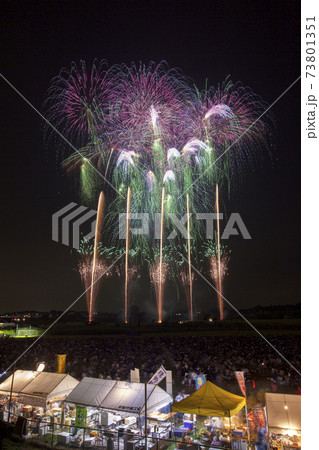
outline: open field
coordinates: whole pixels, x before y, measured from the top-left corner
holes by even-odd
[[[0,331],[0,335],[4,335],[9,336],[15,338],[29,338],[36,337],[43,333],[44,330],[39,328],[34,328],[30,329],[29,327],[23,327],[25,328],[20,328],[19,327],[17,335],[15,329],[3,330]]]
[[[49,331],[48,335],[55,336],[89,336],[122,335],[159,335],[167,333],[171,335],[182,336],[191,334],[219,336],[228,335],[253,335],[257,332],[243,320],[233,319],[235,320],[225,320],[223,323],[218,321],[212,323],[206,322],[165,323],[161,324],[154,323],[152,324],[123,324],[97,323],[90,325],[86,323],[76,322],[72,322],[58,323]],[[300,319],[275,319],[271,320],[261,319],[256,319],[251,322],[254,327],[263,334],[300,334]]]

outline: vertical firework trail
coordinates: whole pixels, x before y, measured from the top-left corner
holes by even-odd
[[[95,277],[96,267],[98,256],[98,246],[101,238],[103,222],[104,215],[105,201],[104,194],[102,190],[99,196],[97,215],[94,243],[94,249],[93,258],[92,271],[91,288],[90,292],[89,313],[89,323],[93,322],[92,321],[93,311],[95,300]]]
[[[188,268],[189,288],[189,297],[190,301],[189,308],[189,313],[190,321],[193,321],[193,284],[192,280],[191,261],[191,250],[190,241],[191,237],[190,232],[190,219],[189,198],[189,194],[187,194],[187,231],[188,251]]]
[[[221,260],[220,239],[220,233],[219,212],[219,187],[217,183],[216,188],[216,200],[215,207],[217,215],[217,248],[218,270],[218,301],[220,313],[220,320],[223,320],[223,307],[222,290],[222,286],[221,265]]]
[[[131,191],[130,187],[128,187],[127,196],[127,205],[126,226],[126,243],[125,264],[125,286],[124,313],[125,318],[124,316],[125,323],[128,323],[128,305],[129,301],[128,294],[129,272],[129,254],[130,242],[129,217],[130,213],[131,195]]]
[[[158,311],[158,323],[162,323],[162,315],[163,293],[163,245],[164,223],[164,216],[165,194],[165,187],[163,186],[162,190],[161,211],[161,223],[160,244],[160,251],[159,272],[159,290]]]

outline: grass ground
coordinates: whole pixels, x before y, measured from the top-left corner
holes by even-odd
[[[218,321],[211,323],[207,321],[203,322],[170,323],[156,324],[158,323],[146,324],[131,323],[131,325],[108,323],[97,323],[90,325],[82,322],[74,322],[58,323],[50,332],[50,336],[85,336],[140,335],[150,336],[159,335],[167,333],[174,336],[184,336],[195,332],[199,335],[229,335],[252,335],[256,333],[247,323],[239,319],[226,320],[222,323]],[[263,334],[300,334],[300,319],[256,319],[250,322]]]
[[[16,335],[16,330],[14,329],[6,330],[2,330],[0,331],[0,335],[4,335],[16,338],[21,338],[36,337],[40,335],[44,330],[39,328],[33,328],[30,330],[29,326],[25,328],[19,328],[18,331],[18,335]]]
[[[4,439],[3,443],[2,444],[2,448],[3,450],[7,450],[26,449],[30,449],[35,448],[30,445],[26,443],[17,443],[13,442],[8,439]]]

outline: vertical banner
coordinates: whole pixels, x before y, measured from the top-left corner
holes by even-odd
[[[76,413],[75,426],[84,428],[86,425],[87,413],[87,409],[84,407],[78,407],[77,405],[76,409]]]
[[[166,376],[166,369],[162,366],[161,366],[152,377],[149,381],[148,384],[152,384],[156,385],[160,383]]]
[[[235,375],[238,382],[240,388],[244,396],[246,397],[246,392],[245,383],[244,372],[240,371],[235,371]]]
[[[266,424],[265,417],[265,411],[260,402],[258,402],[256,406],[253,407],[253,414],[255,419],[256,425],[257,423],[258,428],[263,427],[261,428],[265,427],[265,422]]]
[[[173,396],[172,381],[172,372],[171,370],[167,370],[166,373],[166,391],[169,395]]]
[[[249,420],[247,408],[247,401],[246,392],[245,381],[244,372],[242,371],[235,371],[235,375],[242,393],[243,393],[244,396],[246,400],[245,407],[245,411],[247,426],[248,440],[250,444],[251,441],[250,431],[249,424]]]
[[[204,375],[200,375],[195,378],[195,382],[196,390],[197,390],[203,386],[206,382],[206,376]]]
[[[66,358],[66,354],[58,354],[57,357],[57,373],[63,374],[64,373],[65,373]]]
[[[131,369],[130,372],[130,379],[131,383],[140,383],[140,373],[138,368],[134,368],[136,369]]]

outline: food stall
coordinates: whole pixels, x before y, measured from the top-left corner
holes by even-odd
[[[46,372],[20,370],[16,370],[13,375],[9,376],[4,382],[0,384],[0,402],[4,411],[4,419],[8,419],[8,411],[11,396],[10,416],[13,418],[21,415],[28,419],[33,419],[42,422],[42,428],[44,428],[46,424],[51,422],[56,423],[60,420],[62,403],[69,393],[76,387],[79,381],[69,375]],[[42,434],[46,431],[42,429]]]
[[[233,443],[233,447],[235,447],[243,450],[247,448],[247,426],[240,422],[235,415],[244,407],[246,402],[245,398],[231,393],[207,381],[204,385],[186,398],[172,405],[172,411],[178,412],[191,415],[185,419],[182,427],[174,430],[174,435],[180,437],[182,432],[183,439],[185,442],[185,435],[188,435],[186,442],[185,448],[194,444],[216,447],[222,446],[226,443]],[[189,435],[189,429],[194,428],[194,424],[190,424],[196,419],[195,415],[206,416],[210,416],[204,422],[204,427],[198,431],[198,435],[194,435],[192,439]],[[179,446],[179,448],[184,448],[184,446]]]
[[[159,438],[169,437],[170,422],[164,419],[164,415],[158,415],[161,409],[172,402],[172,397],[157,385],[91,378],[86,376],[68,396],[65,401],[65,408],[69,410],[66,415],[69,420],[71,426],[76,426],[78,412],[85,416],[81,431],[83,439],[83,428],[87,428],[100,431],[98,433],[87,431],[87,435],[84,435],[85,444],[91,443],[97,445],[99,440],[103,442],[108,438],[121,438],[126,439],[128,448],[134,448],[144,432],[145,404],[148,417],[148,434],[150,443],[155,436],[151,433],[156,433]],[[69,441],[72,442],[72,436]]]
[[[278,450],[287,450],[291,448],[301,448],[301,395],[296,395],[265,393],[267,428],[270,448]]]

